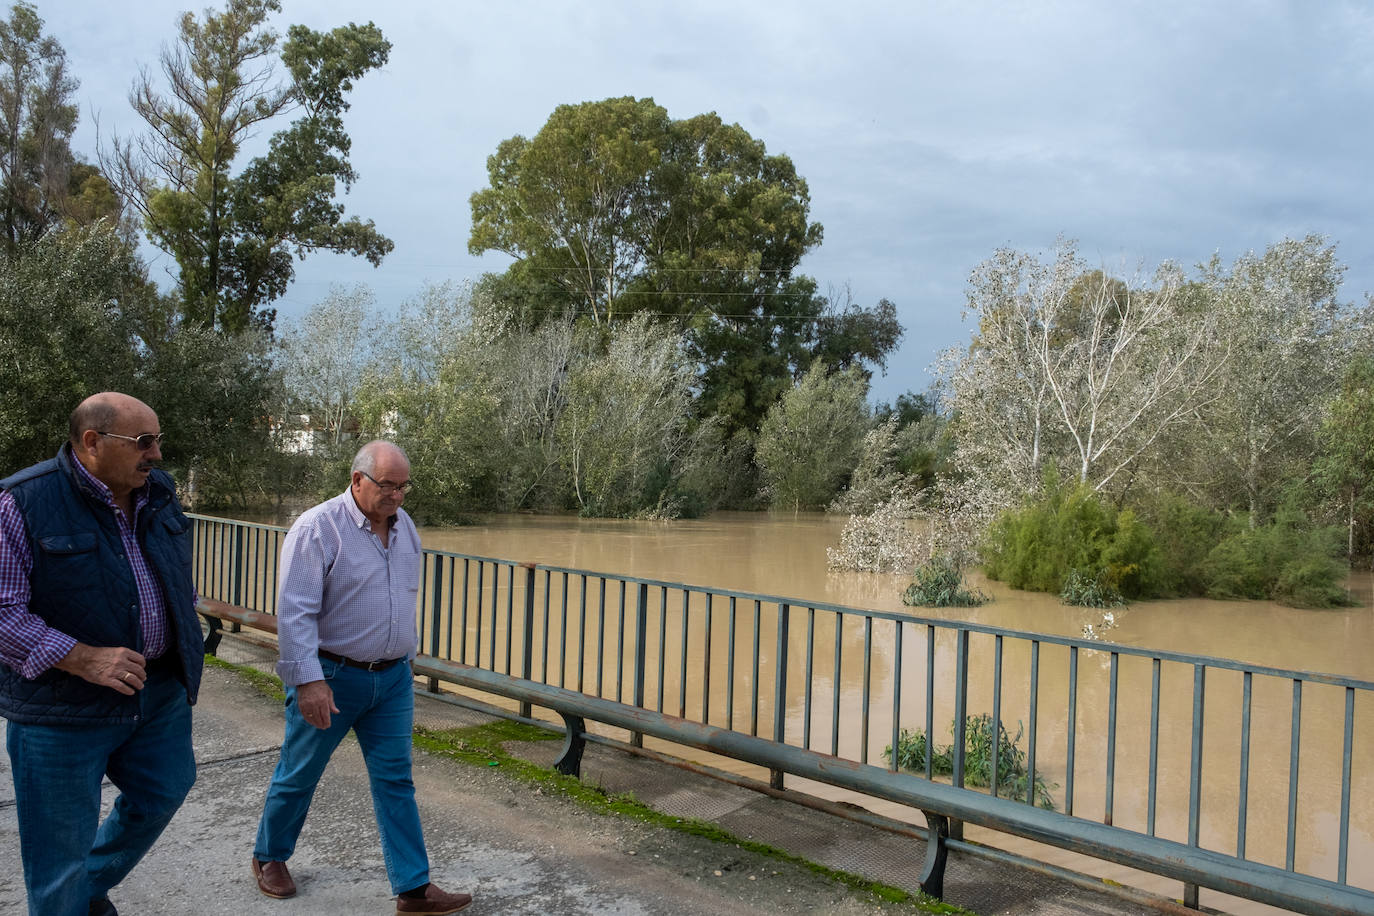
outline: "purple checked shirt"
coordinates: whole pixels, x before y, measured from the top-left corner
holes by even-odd
[[[0,491],[0,660],[23,677],[33,679],[62,659],[77,643],[71,636],[47,626],[43,619],[28,611],[30,596],[29,576],[32,569],[32,556],[23,517],[10,493]],[[144,641],[143,654],[149,660],[166,652],[168,636],[164,597],[156,578],[149,568],[136,538],[136,520],[149,499],[146,485],[134,494],[134,522],[130,522],[114,502],[111,491],[74,459],[73,464],[79,474],[100,494],[115,517],[126,557],[135,577],[140,604],[140,624]]]
[[[411,656],[417,648],[416,614],[421,558],[420,542],[415,526],[404,510],[397,509],[385,548],[348,490],[304,512],[291,527],[283,543],[280,571],[281,581],[277,611],[280,660],[275,668],[286,685],[297,686],[324,678],[317,654],[320,648],[355,660],[369,662]]]

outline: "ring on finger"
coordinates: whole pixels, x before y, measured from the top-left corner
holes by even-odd
[[[125,672],[121,680],[127,683],[131,676],[132,672]]]

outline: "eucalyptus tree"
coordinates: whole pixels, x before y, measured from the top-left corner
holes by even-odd
[[[129,102],[148,128],[145,134],[116,142],[105,164],[142,217],[149,240],[175,258],[179,271],[177,291],[186,320],[232,332],[257,321],[270,328],[276,313],[267,306],[283,294],[293,277],[295,259],[317,250],[354,254],[377,264],[394,246],[369,220],[346,216],[336,197],[358,178],[348,159],[351,143],[342,121],[354,81],[386,62],[391,45],[373,24],[344,26],[325,33],[294,24],[283,44],[266,20],[281,9],[279,0],[228,0],[223,11],[180,17],[176,43],[161,52],[158,80],[146,69],[132,88]],[[244,141],[269,121],[295,115],[295,120],[269,137],[268,151],[234,172]],[[283,81],[275,73],[278,57],[288,74]]]
[[[313,306],[299,319],[285,324],[279,334],[279,360],[285,386],[294,412],[308,416],[310,428],[323,432],[332,451],[337,452],[343,445],[353,417],[354,403],[365,373],[372,363],[381,323],[374,309],[374,297],[367,287],[360,284],[351,288],[333,287],[325,298]]]
[[[13,257],[22,242],[30,242],[68,221],[85,224],[103,217],[118,218],[120,207],[108,183],[95,168],[75,156],[69,144],[78,120],[78,110],[73,98],[79,84],[68,68],[65,51],[56,38],[43,34],[43,21],[32,4],[21,2],[12,5],[8,19],[0,20],[0,217],[4,224],[6,252]]]
[[[562,459],[569,474],[578,506],[585,515],[625,516],[643,512],[672,514],[667,502],[675,467],[691,446],[690,419],[694,371],[680,336],[672,327],[653,321],[643,312],[612,328],[602,354],[597,347],[586,347],[587,355],[570,370],[567,382],[567,402],[559,420]]]
[[[947,353],[943,360],[959,428],[960,464],[994,476],[1020,491],[1033,491],[1048,459],[1094,489],[1107,489],[1183,423],[1215,398],[1214,382],[1230,355],[1226,337],[1219,332],[1217,315],[1194,308],[1182,294],[1184,275],[1170,263],[1162,265],[1149,283],[1123,281],[1087,267],[1070,244],[1061,244],[1050,264],[1019,252],[1002,249],[972,272],[966,312],[979,320],[974,342],[966,353]]]
[[[755,456],[770,506],[776,509],[820,509],[828,505],[858,464],[871,421],[866,401],[868,383],[856,366],[830,373],[820,363],[810,369],[770,410],[758,434]]]
[[[1222,508],[1239,507],[1248,513],[1253,526],[1274,509],[1287,482],[1307,475],[1316,449],[1323,407],[1337,396],[1343,374],[1356,356],[1370,352],[1374,329],[1374,306],[1343,303],[1337,298],[1344,269],[1336,257],[1335,247],[1320,236],[1310,235],[1302,239],[1286,239],[1269,246],[1262,254],[1246,253],[1227,266],[1216,256],[1202,270],[1203,304],[1223,326],[1232,356],[1212,385],[1213,395],[1196,413],[1196,424],[1187,444],[1194,466],[1204,466],[1210,482],[1204,492]]]

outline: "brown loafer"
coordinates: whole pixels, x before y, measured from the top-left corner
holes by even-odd
[[[252,861],[252,871],[260,891],[267,896],[280,899],[292,897],[296,892],[296,886],[284,862],[278,861],[259,862],[255,857]]]
[[[447,893],[431,883],[426,887],[424,899],[397,898],[397,914],[415,914],[415,916],[446,916],[466,908],[472,901],[471,895],[464,893]]]

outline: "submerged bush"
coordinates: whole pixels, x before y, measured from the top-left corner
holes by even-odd
[[[1061,601],[1069,605],[1099,608],[1123,607],[1126,603],[1119,590],[1106,581],[1103,575],[1090,576],[1082,574],[1077,568],[1070,571],[1060,594]]]
[[[916,568],[913,581],[904,592],[902,598],[903,603],[909,606],[917,605],[931,607],[974,607],[987,603],[990,599],[979,590],[969,589],[960,566],[951,557],[936,557]]]
[[[1212,549],[1201,565],[1207,597],[1218,598],[1269,599],[1295,607],[1343,607],[1353,603],[1342,584],[1348,568],[1337,558],[1343,553],[1339,528],[1312,527],[1301,512],[1283,511],[1271,523],[1255,528],[1239,527]]]
[[[999,796],[1026,799],[1029,788],[1029,777],[1026,752],[1019,747],[1024,731],[1023,725],[1018,722],[1018,733],[1013,738],[999,721],[996,728],[997,766],[997,788]],[[993,781],[993,724],[991,715],[982,714],[966,718],[964,784],[971,787],[990,787]],[[922,729],[902,729],[898,738],[895,761],[898,770],[925,773],[928,739]],[[930,745],[932,775],[948,776],[953,774],[953,747]],[[1056,807],[1050,792],[1058,785],[1048,783],[1037,773],[1034,786],[1035,802],[1039,807],[1052,810]],[[889,744],[883,752],[889,761],[894,761],[893,747]]]

